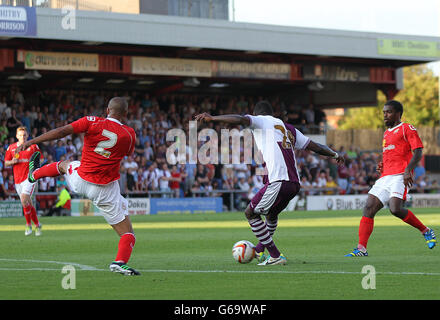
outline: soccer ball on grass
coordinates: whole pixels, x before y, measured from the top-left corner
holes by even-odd
[[[234,244],[232,248],[232,254],[234,259],[238,262],[243,264],[248,263],[254,259],[255,255],[255,246],[249,241],[245,240],[241,240]]]

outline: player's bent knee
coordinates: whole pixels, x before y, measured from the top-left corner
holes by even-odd
[[[33,204],[32,203],[30,200],[22,200],[22,206],[24,207],[26,207]]]
[[[277,215],[276,217],[271,216],[273,217],[269,217],[269,215],[266,220],[268,222],[266,223],[272,224],[272,225],[277,223],[278,221]]]
[[[391,198],[389,202],[389,209],[392,215],[393,214],[395,216],[403,219],[406,215],[406,210],[403,210],[403,202],[401,199],[395,198]]]
[[[130,219],[129,220],[128,216],[125,216],[125,219],[118,223],[114,224],[111,225],[116,232],[119,236],[122,236],[123,234],[130,233],[134,234],[134,233]]]
[[[369,195],[363,211],[363,216],[370,218],[374,218],[376,214],[383,206],[382,202],[376,197],[372,196]]]
[[[30,195],[24,194],[22,194],[20,198],[22,205],[26,207],[27,206],[32,205],[32,201],[31,200]]]
[[[363,216],[370,218],[374,218],[378,210],[376,210],[373,206],[367,207],[369,206],[366,206],[363,211]]]
[[[248,220],[250,220],[254,219],[258,217],[258,215],[256,215],[250,207],[249,205],[245,210],[245,215]]]
[[[390,209],[391,214],[393,214],[395,216],[400,218],[404,218],[405,216],[405,215],[402,211],[401,207],[399,206],[390,206],[389,211]]]

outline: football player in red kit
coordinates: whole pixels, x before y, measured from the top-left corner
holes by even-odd
[[[403,208],[403,206],[408,190],[413,185],[413,170],[422,157],[423,144],[415,128],[410,124],[401,122],[401,117],[403,113],[403,107],[401,103],[395,100],[391,100],[386,102],[383,108],[383,113],[385,125],[388,129],[384,132],[383,145],[383,154],[382,161],[378,166],[381,176],[375,183],[369,192],[367,200],[360,223],[359,230],[359,239],[358,246],[350,253],[346,255],[347,257],[368,256],[367,249],[367,243],[374,227],[374,218],[377,212],[388,203],[389,209],[392,214],[421,232],[424,237],[429,249],[435,248],[436,242],[436,238],[433,230],[425,226],[410,210]]]
[[[32,223],[33,221],[36,228],[35,233],[36,237],[41,235],[41,225],[38,219],[36,210],[32,203],[32,199],[31,198],[35,188],[36,184],[28,181],[29,163],[31,157],[35,152],[39,151],[39,147],[35,144],[29,144],[26,148],[19,152],[16,152],[16,149],[27,141],[28,137],[27,127],[22,126],[17,128],[16,135],[18,142],[10,145],[9,146],[5,154],[5,167],[12,166],[13,168],[14,181],[16,190],[20,198],[23,208],[24,216],[26,220],[25,236],[32,234]]]
[[[30,162],[28,181],[33,182],[44,177],[52,177],[64,174],[70,190],[91,200],[120,237],[116,258],[110,265],[110,270],[127,275],[140,275],[138,271],[126,265],[131,255],[135,242],[135,237],[131,222],[128,215],[128,202],[120,193],[119,182],[120,162],[126,156],[133,154],[136,138],[135,130],[121,123],[128,113],[128,106],[126,100],[120,97],[115,97],[110,100],[107,109],[107,118],[88,116],[79,119],[67,125],[50,131],[29,141],[28,144],[32,144],[59,139],[72,134],[85,133],[81,161],[63,161],[51,163],[39,168],[39,162],[40,156],[39,152],[35,153]]]

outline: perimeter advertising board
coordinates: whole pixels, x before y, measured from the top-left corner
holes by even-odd
[[[21,202],[17,200],[2,200],[4,201],[0,201],[0,217],[18,217],[23,216],[23,212]]]
[[[360,194],[356,195],[327,195],[311,196],[307,196],[307,210],[357,210],[362,209],[365,205],[367,198],[367,194]]]
[[[165,214],[166,213],[209,213],[222,212],[223,206],[223,201],[221,197],[198,197],[194,198],[127,198],[128,204],[128,211],[129,215]],[[71,203],[72,207],[72,216],[97,216],[101,215],[98,208],[88,199],[73,199]]]

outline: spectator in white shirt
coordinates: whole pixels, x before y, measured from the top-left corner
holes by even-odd
[[[171,191],[170,187],[169,182],[171,178],[171,174],[169,170],[168,166],[165,162],[163,165],[162,163],[162,169],[160,170],[159,171],[158,177],[159,181],[159,187],[160,191]],[[162,197],[169,197],[169,195],[167,194],[163,194]]]
[[[158,190],[158,177],[159,179],[158,171],[156,165],[156,163],[152,163],[149,168],[145,171],[143,175],[144,177],[144,188],[146,191],[157,190]]]
[[[124,167],[127,169],[131,169],[129,168],[136,170],[138,169],[138,165],[136,161],[135,162],[133,156],[129,156],[127,160],[127,161],[124,162]]]
[[[326,172],[323,170],[321,170],[317,179],[317,187],[320,188],[325,188],[327,183]]]

